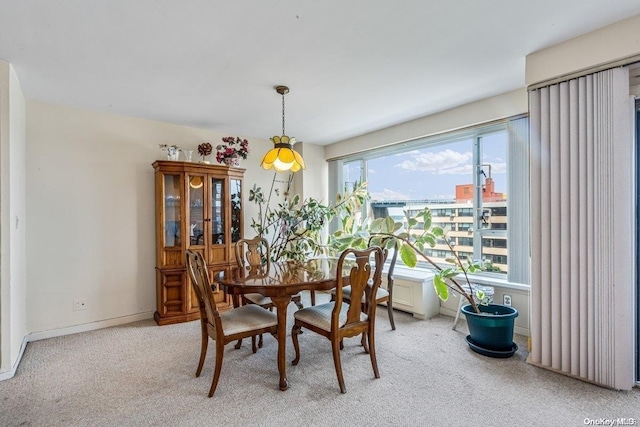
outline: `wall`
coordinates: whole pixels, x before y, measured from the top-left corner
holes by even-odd
[[[632,17],[531,54],[526,57],[526,84],[530,85],[602,65],[640,54],[640,34],[637,29],[640,25],[640,14]]]
[[[24,349],[23,344],[26,333],[25,246],[25,100],[17,77],[12,66],[0,60],[0,272],[0,379],[13,376],[21,353]]]
[[[328,168],[327,163],[324,158],[324,147],[306,143],[303,143],[300,152],[305,162],[306,168],[301,175],[299,172],[295,175],[296,183],[296,188],[300,194],[307,198],[313,198],[324,201],[327,204],[334,204],[328,198]]]
[[[528,96],[526,90],[522,88],[517,90],[457,107],[452,109],[397,125],[350,139],[342,141],[326,146],[325,151],[325,158],[329,160],[364,151],[370,150],[405,141],[471,126],[521,114],[528,113]]]
[[[215,146],[226,134],[147,120],[72,108],[35,101],[27,101],[27,131],[26,200],[28,229],[26,233],[28,270],[27,275],[27,328],[30,333],[58,329],[135,315],[150,317],[155,309],[155,288],[154,179],[152,162],[160,157],[159,144],[176,144],[185,149],[195,149],[200,142],[209,141]],[[247,202],[248,190],[255,183],[270,184],[273,174],[258,167],[261,157],[271,145],[270,141],[246,137],[250,143],[249,157],[240,164],[246,168],[244,201],[245,211],[245,233],[252,235],[249,225],[257,212],[255,205]],[[73,312],[73,299],[87,298],[87,310]]]

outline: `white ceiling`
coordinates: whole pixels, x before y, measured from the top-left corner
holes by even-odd
[[[267,138],[281,133],[281,98],[272,87],[283,83],[292,89],[286,97],[286,133],[302,141],[324,145],[524,86],[525,55],[639,13],[639,0],[449,0],[232,0],[0,0],[0,58],[13,64],[26,98],[221,131],[237,136]]]

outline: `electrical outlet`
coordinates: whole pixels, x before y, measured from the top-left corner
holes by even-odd
[[[75,299],[73,302],[73,311],[77,311],[86,310],[87,306],[87,299],[85,298],[81,299]]]
[[[507,306],[511,306],[512,304],[512,299],[510,295],[505,295],[507,294],[503,295],[503,305]]]

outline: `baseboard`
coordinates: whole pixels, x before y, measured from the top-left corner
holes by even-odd
[[[28,340],[26,336],[23,339],[19,353],[19,354],[12,368],[8,371],[0,372],[0,382],[14,377],[24,353]]]
[[[142,320],[153,319],[153,311],[130,315],[83,324],[64,328],[48,330],[39,332],[30,333],[27,337],[28,342],[32,342],[45,339],[77,333],[101,329],[109,327],[117,326]]]

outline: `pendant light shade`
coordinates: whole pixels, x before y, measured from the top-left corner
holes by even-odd
[[[277,86],[276,91],[282,95],[282,136],[275,136],[269,139],[274,143],[274,147],[266,153],[262,160],[261,165],[264,169],[268,170],[273,168],[276,172],[282,172],[287,171],[296,172],[306,167],[302,156],[293,149],[296,140],[285,135],[285,116],[284,95],[289,92],[289,88],[285,86]]]

